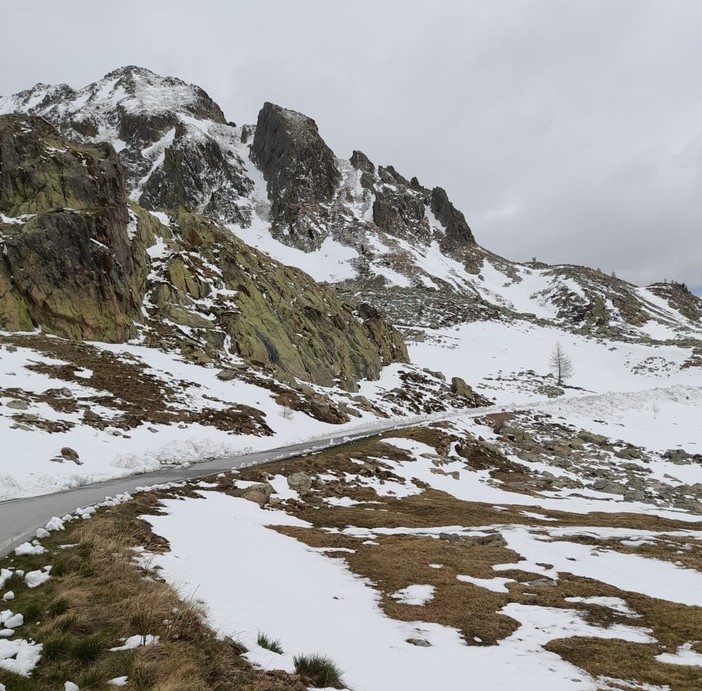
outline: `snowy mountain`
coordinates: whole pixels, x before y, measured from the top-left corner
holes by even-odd
[[[702,301],[676,282],[639,287],[587,267],[512,262],[485,249],[441,187],[427,188],[355,150],[348,161],[330,151],[312,118],[266,102],[255,124],[236,126],[201,88],[127,66],[82,89],[39,84],[0,103],[0,502],[145,472],[307,441],[315,453],[108,501],[97,513],[92,506],[53,520],[0,566],[0,689],[166,688],[301,691],[310,688],[398,689],[463,688],[469,670],[471,689],[691,691],[702,687],[702,531]],[[325,448],[328,437],[376,430],[388,423],[399,428],[335,448]],[[559,382],[548,361],[557,343],[573,372]],[[330,655],[344,674],[323,677],[334,669],[313,654]]]
[[[45,117],[67,137],[83,143],[111,142],[123,166],[129,197],[150,211],[173,210],[182,206],[227,225],[241,239],[284,263],[300,267],[318,280],[337,284],[344,295],[381,305],[396,325],[444,326],[475,319],[526,319],[572,331],[616,339],[661,340],[701,336],[701,302],[680,284],[656,284],[643,289],[586,267],[513,263],[479,247],[462,213],[453,206],[442,188],[424,188],[416,178],[406,179],[391,166],[377,166],[358,150],[348,160],[340,159],[326,146],[312,118],[266,102],[255,125],[234,126],[203,90],[173,78],[164,78],[142,68],[128,67],[114,71],[101,80],[76,91],[67,86],[37,85],[30,90],[0,100],[0,113],[20,112]]]

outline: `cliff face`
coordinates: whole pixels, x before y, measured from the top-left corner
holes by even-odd
[[[139,317],[144,275],[133,260],[129,234],[131,222],[120,165],[110,145],[79,146],[66,142],[54,128],[40,118],[3,115],[0,119],[0,205],[3,254],[0,266],[0,326],[9,329],[31,329],[39,326],[53,333],[74,338],[121,341],[134,334],[134,320]]]
[[[259,114],[251,151],[251,158],[259,167],[267,183],[267,189],[271,207],[272,231],[278,235],[291,234],[295,239],[295,245],[302,247],[318,247],[321,241],[315,220],[321,206],[332,199],[341,176],[333,153],[320,136],[315,121],[301,114],[266,102]]]
[[[377,379],[382,366],[395,361],[407,362],[407,352],[399,334],[372,310],[358,311],[340,299],[333,289],[319,284],[302,271],[282,265],[243,243],[229,229],[181,207],[169,216],[153,214],[127,199],[121,165],[111,145],[73,145],[42,118],[13,115],[0,116],[0,202],[3,260],[0,269],[0,329],[29,330],[39,327],[47,332],[78,339],[124,341],[140,332],[150,345],[178,349],[185,356],[204,363],[236,355],[283,378],[296,377],[322,385],[354,389],[359,378]]]

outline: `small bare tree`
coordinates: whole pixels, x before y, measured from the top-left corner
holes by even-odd
[[[560,386],[573,375],[574,369],[572,362],[563,349],[559,342],[557,342],[550,356],[549,362],[552,373],[556,377],[558,386]]]

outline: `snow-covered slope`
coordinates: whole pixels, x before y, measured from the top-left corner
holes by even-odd
[[[219,476],[165,500],[158,515],[143,516],[165,540],[133,548],[187,599],[195,594],[209,606],[208,624],[245,644],[245,658],[267,670],[293,671],[299,653],[333,654],[353,689],[457,688],[468,676],[475,688],[682,690],[700,688],[700,573],[702,502],[702,302],[676,282],[637,287],[587,267],[513,263],[479,247],[465,219],[439,188],[428,189],[355,151],[348,161],[331,153],[310,117],[265,103],[256,125],[235,126],[200,88],[129,66],[81,89],[42,85],[0,101],[0,114],[18,111],[47,118],[68,140],[112,144],[124,169],[129,205],[113,153],[106,178],[122,194],[113,232],[136,267],[114,294],[133,296],[118,336],[91,313],[60,305],[57,311],[84,338],[93,328],[122,343],[87,342],[40,333],[27,310],[0,332],[0,500],[41,493],[172,464],[275,446],[391,419],[441,414],[441,421],[288,462]],[[40,655],[43,629],[19,617],[27,595],[16,564],[0,576],[18,585],[18,604],[1,612],[0,691],[12,672],[53,663]],[[44,215],[60,214],[63,227],[92,214],[91,184],[80,183],[28,213],[17,198],[0,206],[0,243],[14,251]],[[104,158],[105,147],[72,146],[52,131],[36,140],[32,171],[69,171],[72,184]],[[82,231],[82,268],[101,276],[115,254],[99,236]],[[56,554],[29,543],[16,557],[38,560],[30,572],[61,594],[61,569],[49,570]],[[168,643],[170,614],[136,637],[135,617],[124,623],[127,641],[148,642],[156,658]],[[548,365],[557,342],[572,365],[573,375],[559,383]],[[48,280],[29,292],[33,308],[57,308]],[[129,685],[139,676],[126,655],[109,673]],[[384,310],[406,339],[412,364],[404,363],[404,346],[371,305]],[[5,130],[18,137],[47,124],[24,117]],[[244,243],[330,284],[337,292],[250,250]],[[282,652],[263,646],[260,632],[282,640]],[[364,341],[351,355],[345,347],[362,326]],[[11,290],[21,272],[4,272]],[[494,403],[477,415],[464,409]],[[361,304],[344,306],[336,293]]]
[[[357,150],[349,160],[337,158],[325,145],[312,119],[266,103],[256,126],[228,123],[217,105],[201,88],[136,67],[124,67],[81,89],[40,84],[27,91],[0,99],[0,113],[21,112],[43,116],[71,137],[87,142],[108,141],[115,147],[125,168],[130,197],[152,211],[182,206],[225,223],[245,241],[281,261],[302,268],[318,280],[337,283],[346,295],[383,306],[397,324],[435,326],[487,318],[528,320],[607,338],[663,341],[680,338],[699,338],[702,332],[702,303],[679,284],[659,284],[643,289],[586,267],[514,263],[496,256],[477,245],[462,213],[453,207],[442,188],[426,189],[414,178],[407,180],[391,166],[377,166]]]

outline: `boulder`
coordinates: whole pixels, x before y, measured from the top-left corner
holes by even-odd
[[[606,445],[608,441],[607,437],[586,430],[582,430],[576,435],[580,440],[585,443],[589,443],[600,446]]]
[[[296,472],[288,476],[287,479],[288,486],[293,490],[301,494],[305,494],[310,491],[312,484],[312,479],[310,475],[304,472]]]
[[[134,332],[134,321],[141,317],[141,301],[146,268],[133,261],[129,233],[131,223],[122,173],[116,154],[109,145],[80,146],[66,142],[50,124],[40,118],[7,114],[0,117],[0,212],[9,216],[22,216],[22,221],[3,229],[4,261],[0,266],[0,328],[11,330],[32,330],[38,326],[51,333],[67,337],[115,342],[128,339]]]
[[[257,503],[262,508],[268,504],[274,491],[272,486],[268,483],[259,483],[246,488],[242,493],[242,498]]]
[[[451,392],[472,401],[475,397],[475,393],[471,387],[460,377],[452,377],[451,382]]]

